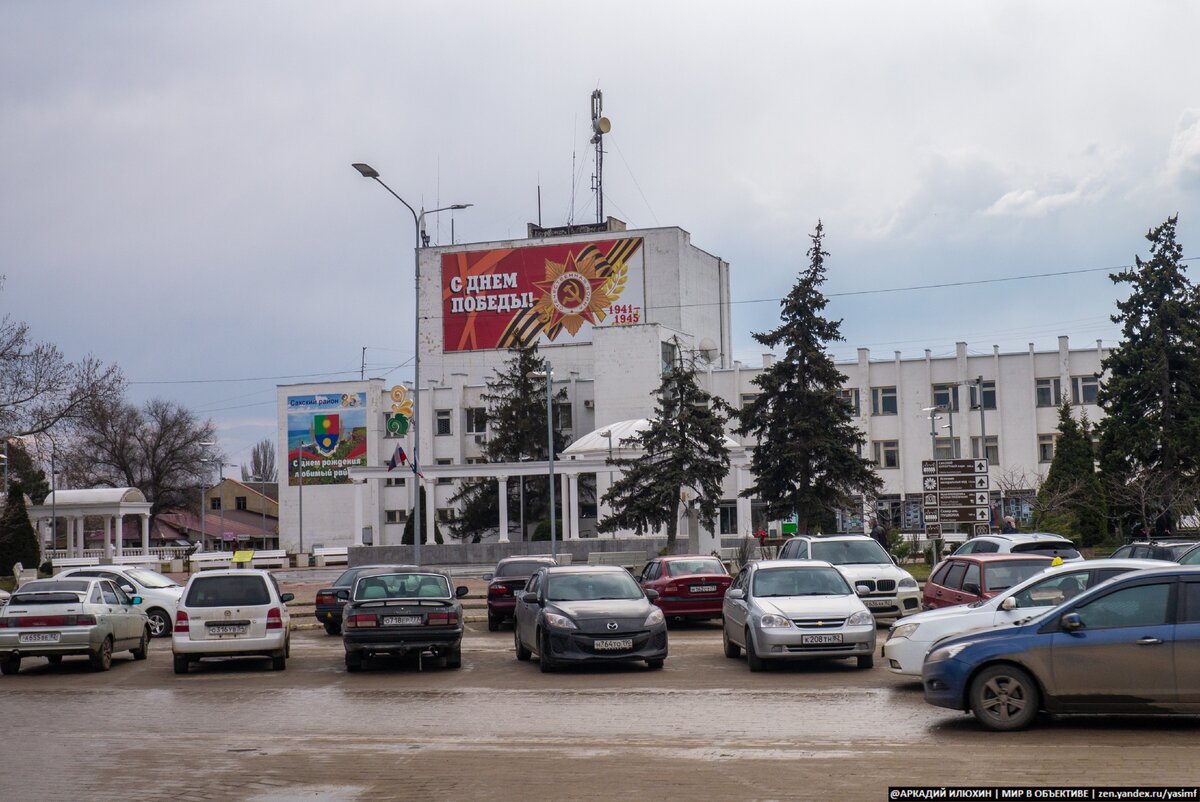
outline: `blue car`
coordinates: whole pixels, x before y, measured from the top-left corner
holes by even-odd
[[[1098,585],[1028,623],[951,637],[934,644],[924,662],[922,675],[925,701],[938,706],[971,712],[989,730],[1008,731],[1026,728],[1039,713],[1128,713],[1139,714],[1200,713],[1200,567],[1179,566],[1131,572]]]

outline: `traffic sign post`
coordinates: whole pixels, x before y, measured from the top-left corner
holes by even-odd
[[[986,534],[990,529],[990,484],[988,474],[988,463],[986,459],[943,459],[922,461],[922,509],[927,537],[935,542],[936,556],[940,556],[943,524],[972,524],[972,535]]]

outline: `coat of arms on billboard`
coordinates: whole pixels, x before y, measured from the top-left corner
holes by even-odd
[[[335,414],[313,415],[311,433],[315,446],[319,452],[326,456],[332,455],[341,438],[341,427],[339,415]]]

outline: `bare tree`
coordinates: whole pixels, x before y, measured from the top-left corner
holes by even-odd
[[[1135,511],[1135,524],[1143,524],[1152,532],[1155,522],[1164,511],[1172,511],[1181,518],[1195,517],[1200,506],[1200,478],[1175,475],[1153,470],[1143,470],[1125,477],[1106,477],[1106,492],[1114,502],[1113,509],[1131,509]]]
[[[1032,527],[1037,531],[1048,521],[1069,512],[1087,491],[1085,482],[1081,480],[1067,481],[1056,487],[1047,487],[1045,483],[1046,475],[1037,471],[1032,473],[1020,468],[1011,468],[996,475],[993,481],[1004,497],[1024,499],[1029,505],[1032,511]]]
[[[275,444],[271,439],[263,439],[254,445],[251,452],[250,464],[241,466],[242,481],[268,482],[267,483],[275,482],[277,477],[276,455]]]

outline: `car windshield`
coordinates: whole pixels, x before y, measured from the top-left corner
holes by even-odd
[[[178,587],[179,585],[168,577],[152,570],[139,568],[126,570],[127,575],[146,588],[153,589],[173,587]]]
[[[758,597],[779,597],[833,595],[849,595],[852,591],[840,572],[832,568],[812,567],[810,568],[781,568],[761,569],[755,573],[753,584],[753,596]]]
[[[546,598],[551,601],[575,601],[617,599],[635,599],[643,597],[642,590],[627,572],[606,572],[604,573],[572,573],[548,576]]]
[[[882,564],[892,562],[877,541],[867,539],[857,540],[813,541],[811,545],[812,559],[828,562],[834,565],[861,564]]]
[[[1197,545],[1193,542],[1186,542],[1188,543],[1165,544],[1164,548],[1170,555],[1168,559],[1176,561]]]
[[[340,587],[347,587],[352,586],[357,575],[364,569],[360,568],[352,568],[345,571],[334,581],[333,586]]]
[[[506,562],[498,565],[495,574],[496,577],[529,577],[539,569],[546,566],[555,564],[552,562],[529,560]]]
[[[1044,561],[1024,560],[1018,561],[992,562],[985,565],[985,576],[986,590],[993,593],[1007,589],[1031,577],[1044,570],[1049,565],[1050,559]]]
[[[1193,547],[1191,551],[1189,551],[1180,558],[1179,562],[1184,565],[1195,565],[1200,564],[1200,547]]]
[[[445,576],[437,574],[411,573],[368,575],[360,578],[354,589],[354,597],[355,601],[386,599],[435,598],[444,599],[450,597],[449,584]]]
[[[704,574],[727,574],[721,562],[714,558],[702,558],[691,560],[672,560],[667,563],[669,575],[675,577]]]
[[[185,606],[192,607],[226,607],[266,605],[270,603],[270,595],[265,581],[258,575],[242,576],[223,575],[225,576],[194,577],[186,595]]]
[[[54,591],[86,592],[89,587],[89,582],[80,580],[64,580],[34,580],[23,585],[17,590],[17,595]]]
[[[1077,558],[1081,556],[1070,541],[1036,541],[1027,543],[1016,544],[1011,548],[1012,553],[1029,554],[1038,554],[1053,557],[1060,557],[1065,560]]]
[[[57,580],[38,580],[27,583],[12,595],[9,601],[10,605],[53,604],[74,603],[80,601],[80,594],[86,593],[89,587],[89,583],[85,581]]]

